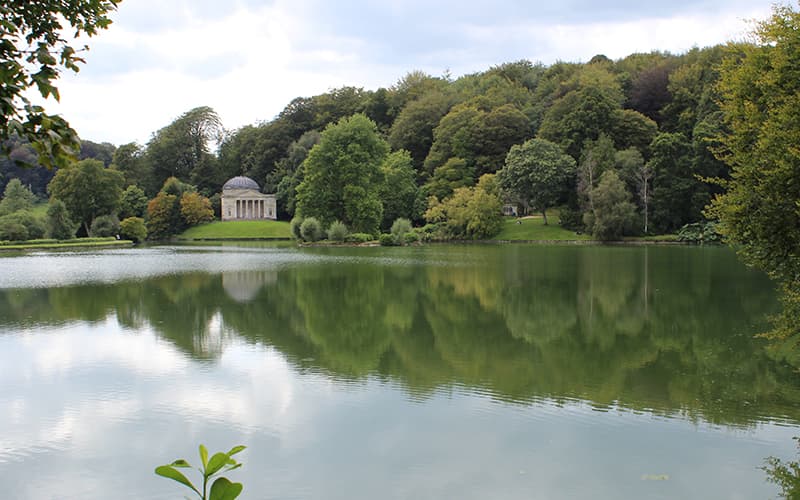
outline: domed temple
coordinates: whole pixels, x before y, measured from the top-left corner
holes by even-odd
[[[221,217],[223,221],[234,220],[247,220],[270,219],[275,220],[277,216],[275,194],[261,194],[259,185],[253,180],[244,176],[237,176],[228,180],[223,186],[221,198]]]

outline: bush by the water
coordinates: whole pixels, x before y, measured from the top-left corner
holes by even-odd
[[[139,217],[129,217],[120,222],[120,233],[123,238],[138,242],[144,241],[147,237],[147,231],[144,220]]]
[[[345,241],[351,243],[355,243],[359,244],[362,243],[366,243],[374,240],[373,235],[366,233],[351,233],[346,237]]]
[[[290,222],[290,230],[293,237],[297,240],[303,240],[300,229],[303,220],[300,216],[295,216]]]
[[[307,242],[315,242],[320,240],[324,237],[324,232],[321,224],[315,217],[309,217],[304,220],[300,226],[300,233],[303,240]]]
[[[401,245],[405,243],[405,234],[412,232],[412,225],[409,219],[403,218],[399,218],[394,221],[391,227],[391,234],[395,240],[395,244],[399,244]]]
[[[419,241],[419,237],[417,233],[412,231],[413,232],[409,232],[404,235],[404,240],[405,244],[410,244],[415,243]]]
[[[348,230],[345,224],[340,221],[334,221],[330,226],[328,230],[328,239],[332,241],[341,242],[345,241],[348,234]]]
[[[398,244],[396,239],[393,234],[384,233],[379,235],[379,244],[382,246],[394,246]]]
[[[722,239],[716,228],[716,224],[712,222],[706,222],[704,223],[695,223],[684,225],[678,232],[678,240],[684,242],[696,244],[716,244],[721,243]]]
[[[109,237],[119,234],[120,228],[120,223],[116,216],[112,215],[97,216],[92,222],[91,229],[91,237]]]

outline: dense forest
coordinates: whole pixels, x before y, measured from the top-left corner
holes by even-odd
[[[289,219],[297,214],[298,188],[306,177],[305,160],[312,147],[320,142],[326,128],[360,113],[372,122],[363,133],[376,133],[380,142],[376,159],[368,156],[365,162],[378,162],[376,194],[383,205],[377,219],[384,230],[399,216],[423,224],[433,199],[441,203],[459,189],[475,186],[483,174],[494,174],[504,168],[511,148],[518,145],[518,153],[553,143],[569,158],[561,175],[540,187],[548,196],[513,188],[521,181],[499,176],[501,202],[517,205],[521,211],[542,211],[559,205],[562,225],[578,230],[595,221],[595,197],[607,194],[630,209],[622,228],[625,234],[674,232],[683,225],[704,220],[703,210],[720,187],[707,179],[727,177],[728,169],[713,153],[724,126],[716,92],[720,64],[731,47],[714,46],[676,55],[659,52],[631,55],[615,62],[599,54],[586,63],[559,62],[549,66],[525,61],[510,62],[455,79],[412,71],[391,87],[374,90],[345,86],[314,97],[296,97],[274,119],[228,132],[212,108],[191,109],[153,135],[147,144],[110,145],[83,141],[79,159],[93,158],[123,175],[122,189],[135,184],[151,200],[172,176],[212,201],[227,178],[243,174],[256,180],[266,192],[277,193],[280,218]],[[18,178],[42,199],[48,196],[47,186],[56,172],[41,167],[21,168],[17,162],[35,163],[37,157],[28,143],[12,140],[10,157],[0,159],[0,191],[10,179]],[[311,192],[309,199],[321,197]]]

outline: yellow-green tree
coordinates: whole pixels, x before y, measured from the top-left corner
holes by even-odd
[[[787,6],[775,6],[771,17],[757,24],[753,33],[756,43],[731,45],[721,71],[720,89],[722,97],[721,105],[729,133],[721,137],[723,148],[721,156],[731,168],[731,180],[725,184],[728,190],[713,201],[711,212],[720,220],[720,230],[729,241],[737,244],[741,254],[747,261],[760,267],[781,283],[786,293],[784,320],[778,323],[778,333],[787,337],[800,333],[800,213],[800,84],[798,70],[800,63],[800,13]]]

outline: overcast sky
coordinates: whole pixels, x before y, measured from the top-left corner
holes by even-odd
[[[110,28],[88,41],[91,49],[79,75],[64,73],[60,85],[62,102],[49,108],[63,114],[84,139],[119,144],[135,141],[144,144],[158,130],[189,109],[204,105],[214,107],[228,130],[272,119],[294,97],[316,95],[345,84],[370,89],[390,86],[409,71],[419,69],[437,76],[449,70],[453,77],[486,69],[500,63],[524,59],[550,64],[558,60],[584,62],[599,53],[616,60],[631,53],[664,50],[676,53],[744,37],[750,26],[747,20],[767,18],[774,0],[611,0],[603,1],[581,0],[338,0],[123,0]]]

